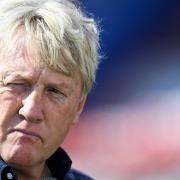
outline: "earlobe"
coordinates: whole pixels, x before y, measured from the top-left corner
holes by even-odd
[[[87,98],[86,96],[82,96],[77,106],[76,114],[74,120],[73,119],[73,124],[76,124],[79,120],[80,115],[82,112],[84,108],[85,103]]]

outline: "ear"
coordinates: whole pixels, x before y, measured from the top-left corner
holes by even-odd
[[[73,124],[76,124],[79,120],[80,115],[82,112],[84,108],[85,103],[87,98],[87,96],[82,95],[80,100],[79,101],[77,106],[76,113],[75,117],[73,121]]]

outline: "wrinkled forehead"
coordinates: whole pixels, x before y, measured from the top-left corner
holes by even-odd
[[[0,77],[3,76],[3,77],[8,75],[19,77],[28,77],[28,79],[33,79],[32,77],[38,76],[42,73],[46,80],[54,81],[53,80],[53,79],[57,81],[57,82],[61,82],[62,81],[61,79],[63,76],[63,80],[67,83],[66,84],[71,81],[69,81],[70,79],[73,83],[73,81],[81,86],[82,86],[81,81],[79,74],[74,75],[76,76],[70,77],[65,75],[64,73],[58,72],[57,71],[53,69],[48,67],[45,63],[41,62],[38,57],[37,57],[33,54],[30,56],[20,49],[19,51],[12,51],[9,53],[3,52],[5,53],[0,53]]]
[[[53,58],[49,56],[49,55],[47,51],[51,48],[45,45],[44,43],[37,38],[36,37],[22,31],[18,31],[18,33],[13,37],[7,41],[1,41],[1,38],[0,41],[0,64],[3,60],[3,63],[8,59],[14,58],[14,61],[21,56],[26,63],[31,63],[39,67],[40,66],[47,66],[53,70],[57,71],[58,72],[63,73],[70,76],[74,76],[74,74],[76,70],[74,68],[70,68],[70,64],[67,63],[69,62],[65,60],[63,56],[59,53],[59,54],[60,55],[53,59]]]
[[[42,41],[37,37],[27,32],[22,28],[20,28],[14,35],[12,38],[1,42],[1,38],[0,41],[0,63],[8,63],[7,61],[9,60],[14,61],[14,65],[16,60],[16,59],[20,58],[27,63],[31,63],[32,64],[38,68],[44,66],[48,67],[53,70],[71,77],[80,76],[80,74],[79,70],[76,65],[74,65],[71,61],[64,57],[62,53],[61,54],[61,49],[51,49],[50,50],[51,46]],[[81,76],[81,80],[82,82],[82,78]],[[62,48],[63,50],[63,47],[59,47]]]
[[[23,37],[19,42],[10,48],[0,50],[0,72],[3,70],[7,70],[7,72],[12,72],[13,69],[13,72],[16,68],[16,71],[21,70],[21,72],[24,71],[24,73],[31,75],[36,74],[42,71],[42,69],[48,68],[52,72],[56,73],[56,75],[61,74],[66,75],[67,77],[71,77],[74,81],[82,87],[82,81],[79,72],[74,72],[74,76],[67,76],[66,74],[60,71],[58,71],[50,66],[49,66],[43,61],[39,52],[39,47],[38,43],[34,42],[33,42],[29,48],[29,50],[23,43]],[[25,67],[28,67],[28,69],[21,69]]]
[[[44,64],[40,56],[40,51],[39,44],[37,40],[31,37],[28,37],[29,35],[26,34],[20,30],[13,38],[9,39],[8,39],[7,43],[3,41],[2,42],[0,38],[0,63],[6,63],[6,61],[14,59],[14,63],[18,57],[19,58],[23,57],[22,60],[33,64],[37,66],[40,66]],[[27,44],[27,42],[28,38],[29,40]],[[31,41],[30,39],[31,38]]]
[[[43,64],[38,62],[38,59],[35,55],[29,56],[21,49],[18,50],[20,51],[15,50],[11,50],[13,51],[7,53],[6,51],[1,52],[0,55],[0,74],[1,78],[3,78],[7,76],[26,77],[32,77],[37,75],[47,66]]]
[[[42,36],[39,36],[39,34],[28,31],[22,26],[16,30],[14,34],[9,37],[4,37],[0,38],[0,51],[4,53],[5,54],[18,54],[22,52],[23,56],[29,57],[33,57],[33,63],[41,64],[45,64],[52,69],[58,71],[67,75],[75,75],[72,73],[77,70],[77,66],[73,63],[72,63],[71,59],[66,56],[66,58],[63,52],[68,51],[63,45],[59,45],[61,44],[55,46],[51,41],[51,40],[45,37],[47,35],[43,34]]]

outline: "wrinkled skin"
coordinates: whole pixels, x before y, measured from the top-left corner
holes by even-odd
[[[72,78],[51,69],[45,65],[33,63],[33,57],[27,57],[18,51],[18,53],[6,54],[0,54],[0,81],[1,79],[0,88],[0,154],[3,159],[15,169],[20,179],[29,179],[37,180],[44,176],[47,172],[45,166],[45,162],[62,143],[71,125],[77,122],[84,105],[85,97],[81,95],[82,86],[78,74]]]

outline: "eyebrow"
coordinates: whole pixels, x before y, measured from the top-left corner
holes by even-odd
[[[9,71],[6,73],[5,73],[3,77],[6,78],[8,76],[10,76],[14,78],[18,78],[22,80],[26,80],[31,82],[33,78],[33,74],[32,76],[31,73],[28,73],[26,72],[22,74],[23,73],[19,73],[17,72],[13,73]],[[63,88],[68,89],[72,91],[73,89],[72,85],[68,84],[70,83],[60,82],[46,82],[43,84],[53,86],[59,88]]]
[[[31,80],[33,76],[29,73],[25,72],[24,71],[23,76],[21,71],[21,73],[16,71],[16,72],[13,73],[10,69],[9,71],[7,71],[3,73],[2,74],[2,79],[4,79],[8,77],[19,78],[23,80]]]
[[[13,78],[14,79],[19,78],[21,80],[28,81],[32,83],[33,85],[33,74],[28,72],[24,72],[22,73],[21,71],[21,73],[17,71],[13,73],[11,70],[9,70],[3,73],[2,74],[2,79],[0,79],[0,82],[4,82],[2,81],[8,77],[8,76]],[[58,89],[61,88],[68,90],[68,93],[73,92],[73,85],[72,85],[69,83],[64,82],[60,82],[57,80],[59,82],[45,82],[44,85],[47,86],[52,86]]]

